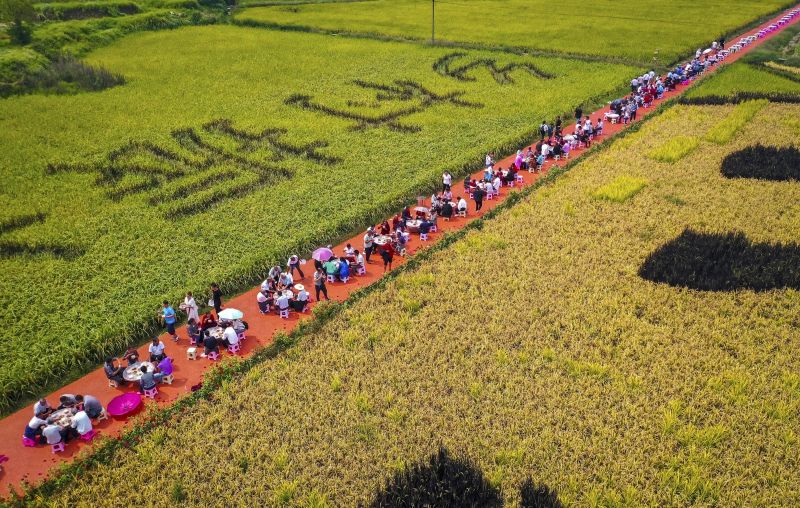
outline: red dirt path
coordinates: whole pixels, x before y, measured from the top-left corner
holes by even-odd
[[[0,475],[0,496],[6,496],[13,489],[19,491],[23,480],[33,483],[41,481],[53,467],[60,463],[71,460],[88,445],[81,442],[70,442],[63,453],[52,455],[49,446],[23,447],[21,441],[22,433],[33,412],[31,407],[26,407],[4,418],[0,427],[0,454],[9,456]],[[185,326],[178,329],[180,341],[175,345],[165,333],[161,338],[167,346],[167,354],[173,358],[175,367],[175,380],[172,385],[159,385],[159,394],[155,402],[147,400],[148,404],[167,405],[189,392],[189,387],[200,382],[205,371],[215,364],[203,358],[193,361],[187,359],[186,352],[188,341]],[[280,330],[289,331],[297,325],[299,318],[294,312],[288,321],[273,314],[265,316],[259,314],[256,302],[258,287],[222,303],[226,306],[243,310],[250,326],[241,353],[247,355],[256,348],[271,343],[274,334]],[[65,386],[58,392],[47,397],[51,404],[57,404],[59,393],[90,394],[97,396],[104,405],[125,389],[111,389],[101,368]],[[331,300],[343,301],[354,291],[373,283],[384,275],[380,258],[377,254],[367,267],[367,275],[353,277],[347,284],[337,283],[327,285]],[[470,202],[470,213],[468,219],[456,218],[449,222],[438,221],[439,232],[430,235],[432,244],[439,240],[444,232],[457,230],[492,209],[505,199],[511,189],[503,187],[499,199],[485,200],[481,212],[474,213],[474,202]],[[110,419],[94,424],[101,436],[117,436],[124,430],[128,422]],[[710,71],[733,62],[783,29],[800,20],[798,15],[787,25],[731,55]],[[594,142],[600,144],[627,126],[605,122],[604,135]],[[341,253],[346,243],[350,243],[356,248],[363,248],[362,233],[333,248],[335,252]],[[781,18],[789,9],[772,20],[730,41],[734,43],[741,37],[753,34]],[[308,264],[303,284],[312,289],[313,265]],[[408,251],[412,253],[424,246],[415,234],[409,244]],[[687,86],[679,86],[675,91],[666,93],[657,104],[684,92]],[[541,176],[522,171],[525,186],[529,186]],[[653,112],[656,107],[638,109],[638,121]],[[509,167],[515,159],[513,155],[499,162],[500,167]],[[456,180],[453,186],[454,196],[463,190],[461,181]],[[563,159],[559,162],[548,162],[543,172],[565,163]],[[589,115],[594,120],[609,108],[604,108]],[[148,358],[147,345],[139,348],[142,358]],[[571,158],[580,157],[585,149],[572,151]],[[405,259],[396,255],[394,265],[401,266]],[[566,124],[563,132],[572,132],[575,124]],[[474,176],[479,177],[482,171]]]

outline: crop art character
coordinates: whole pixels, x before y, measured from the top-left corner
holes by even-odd
[[[400,120],[410,115],[424,111],[438,104],[447,104],[458,107],[467,108],[482,108],[483,104],[471,102],[462,98],[465,92],[457,91],[444,94],[435,93],[418,83],[406,80],[397,80],[388,85],[357,80],[353,83],[362,88],[376,91],[375,100],[381,103],[399,102],[413,104],[376,116],[369,116],[358,111],[332,107],[314,101],[310,95],[295,94],[284,100],[284,104],[318,112],[326,115],[351,120],[355,122],[352,126],[351,130],[364,130],[370,128],[386,127],[395,131],[409,133],[419,132],[422,127],[400,123]]]
[[[337,164],[339,160],[319,152],[327,143],[321,140],[297,146],[282,139],[286,130],[274,128],[255,133],[234,128],[230,120],[221,119],[204,124],[200,129],[186,128],[175,130],[170,134],[179,149],[165,148],[148,141],[131,141],[108,154],[100,164],[81,163],[75,164],[50,164],[46,170],[50,174],[63,172],[96,173],[95,185],[103,189],[109,199],[118,200],[130,195],[147,194],[149,205],[163,207],[166,217],[175,218],[200,213],[222,201],[244,196],[273,183],[294,177],[294,169],[281,163],[287,159],[305,158],[321,164]]]

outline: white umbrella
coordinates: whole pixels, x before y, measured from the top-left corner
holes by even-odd
[[[228,320],[235,320],[243,318],[244,315],[242,311],[232,308],[227,308],[223,310],[218,315],[219,319]]]

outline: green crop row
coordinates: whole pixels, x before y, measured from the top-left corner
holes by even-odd
[[[725,178],[719,171],[725,157],[757,141],[781,147],[799,143],[800,137],[778,128],[782,117],[797,117],[800,106],[769,104],[726,145],[705,142],[676,165],[652,161],[647,154],[663,141],[690,128],[705,132],[733,112],[733,106],[683,108],[648,123],[620,147],[602,151],[479,228],[471,228],[460,240],[340,311],[334,319],[270,361],[254,365],[207,398],[197,398],[124,447],[115,445],[113,459],[95,463],[65,488],[48,492],[47,505],[68,506],[91,499],[111,504],[234,503],[242,496],[269,504],[350,506],[369,505],[383,483],[444,447],[469,459],[509,506],[521,506],[521,488],[531,481],[548,487],[565,506],[786,506],[800,496],[796,473],[800,393],[797,316],[800,305],[797,291],[778,287],[770,291],[700,291],[653,283],[639,276],[639,269],[651,253],[676,239],[687,226],[712,234],[737,231],[758,244],[796,243],[800,229],[797,184]],[[649,181],[632,200],[595,199],[595,190],[635,180]],[[208,432],[231,437],[225,447],[208,448]],[[148,483],[129,482],[131,477],[148,477]]]
[[[0,290],[15,321],[3,331],[0,343],[0,407],[7,409],[22,396],[31,396],[96,364],[105,354],[117,352],[155,332],[158,303],[166,298],[176,302],[187,289],[202,295],[213,280],[220,283],[226,297],[259,281],[267,267],[295,252],[302,255],[384,217],[417,195],[438,187],[443,169],[460,176],[479,167],[486,151],[509,152],[531,139],[532,118],[551,118],[582,104],[604,103],[637,71],[632,67],[549,58],[469,52],[468,60],[493,59],[513,77],[513,82],[499,83],[488,73],[473,68],[474,82],[436,73],[434,63],[452,51],[437,48],[213,25],[141,34],[95,52],[87,62],[126,76],[126,84],[95,94],[14,97],[6,101],[0,119],[0,145],[8,156],[0,164],[5,176],[0,197],[15,205],[3,207],[0,220],[13,220],[16,210],[47,213],[47,220],[9,233],[6,238],[21,245],[82,245],[83,255],[68,259],[43,253],[0,258],[5,275]],[[300,107],[289,99],[305,95],[318,109]],[[409,129],[396,131],[378,120],[388,116]],[[517,66],[532,65],[553,77],[545,79]]]

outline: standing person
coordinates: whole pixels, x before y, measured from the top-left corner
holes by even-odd
[[[380,248],[380,255],[383,260],[384,264],[384,274],[388,268],[391,272],[392,266],[394,252],[394,249],[390,243],[387,243]]]
[[[212,296],[211,299],[214,308],[217,315],[218,316],[222,309],[222,293],[217,283],[211,283],[210,287]]]
[[[494,164],[495,164],[493,151],[486,154],[485,161],[485,166],[489,168],[493,168]]]
[[[452,176],[448,171],[444,171],[443,175],[442,176],[442,192],[446,191],[450,189],[452,184]]]
[[[363,238],[364,246],[364,250],[366,259],[366,263],[370,263],[370,257],[373,251],[374,245],[374,227],[369,227],[365,234]]]
[[[583,112],[582,108],[579,106],[576,108],[574,113],[575,115],[576,124],[580,124],[581,119],[583,116]]]
[[[539,129],[540,135],[540,141],[544,140],[547,137],[549,137],[549,127],[545,120],[543,120],[541,124]]]
[[[290,275],[294,276],[294,270],[298,271],[300,275],[300,280],[304,279],[304,274],[300,266],[300,261],[299,256],[295,255],[290,256],[287,263],[287,269]]]
[[[164,300],[162,304],[163,307],[162,312],[162,319],[166,326],[167,331],[171,336],[173,341],[178,342],[178,336],[175,329],[176,320],[177,321],[175,312],[167,300]]]
[[[314,274],[314,280],[316,296],[316,300],[320,302],[320,292],[324,295],[326,300],[329,300],[325,283],[326,279],[326,275],[322,268],[318,267]]]
[[[556,118],[554,133],[555,136],[561,136],[562,132],[562,119],[560,115]]]
[[[481,186],[474,190],[473,194],[473,198],[475,202],[476,208],[476,212],[481,210],[484,197],[485,193],[484,188]]]
[[[191,319],[195,320],[196,323],[199,319],[198,307],[191,291],[186,293],[184,301],[184,309],[187,314],[187,321]]]

